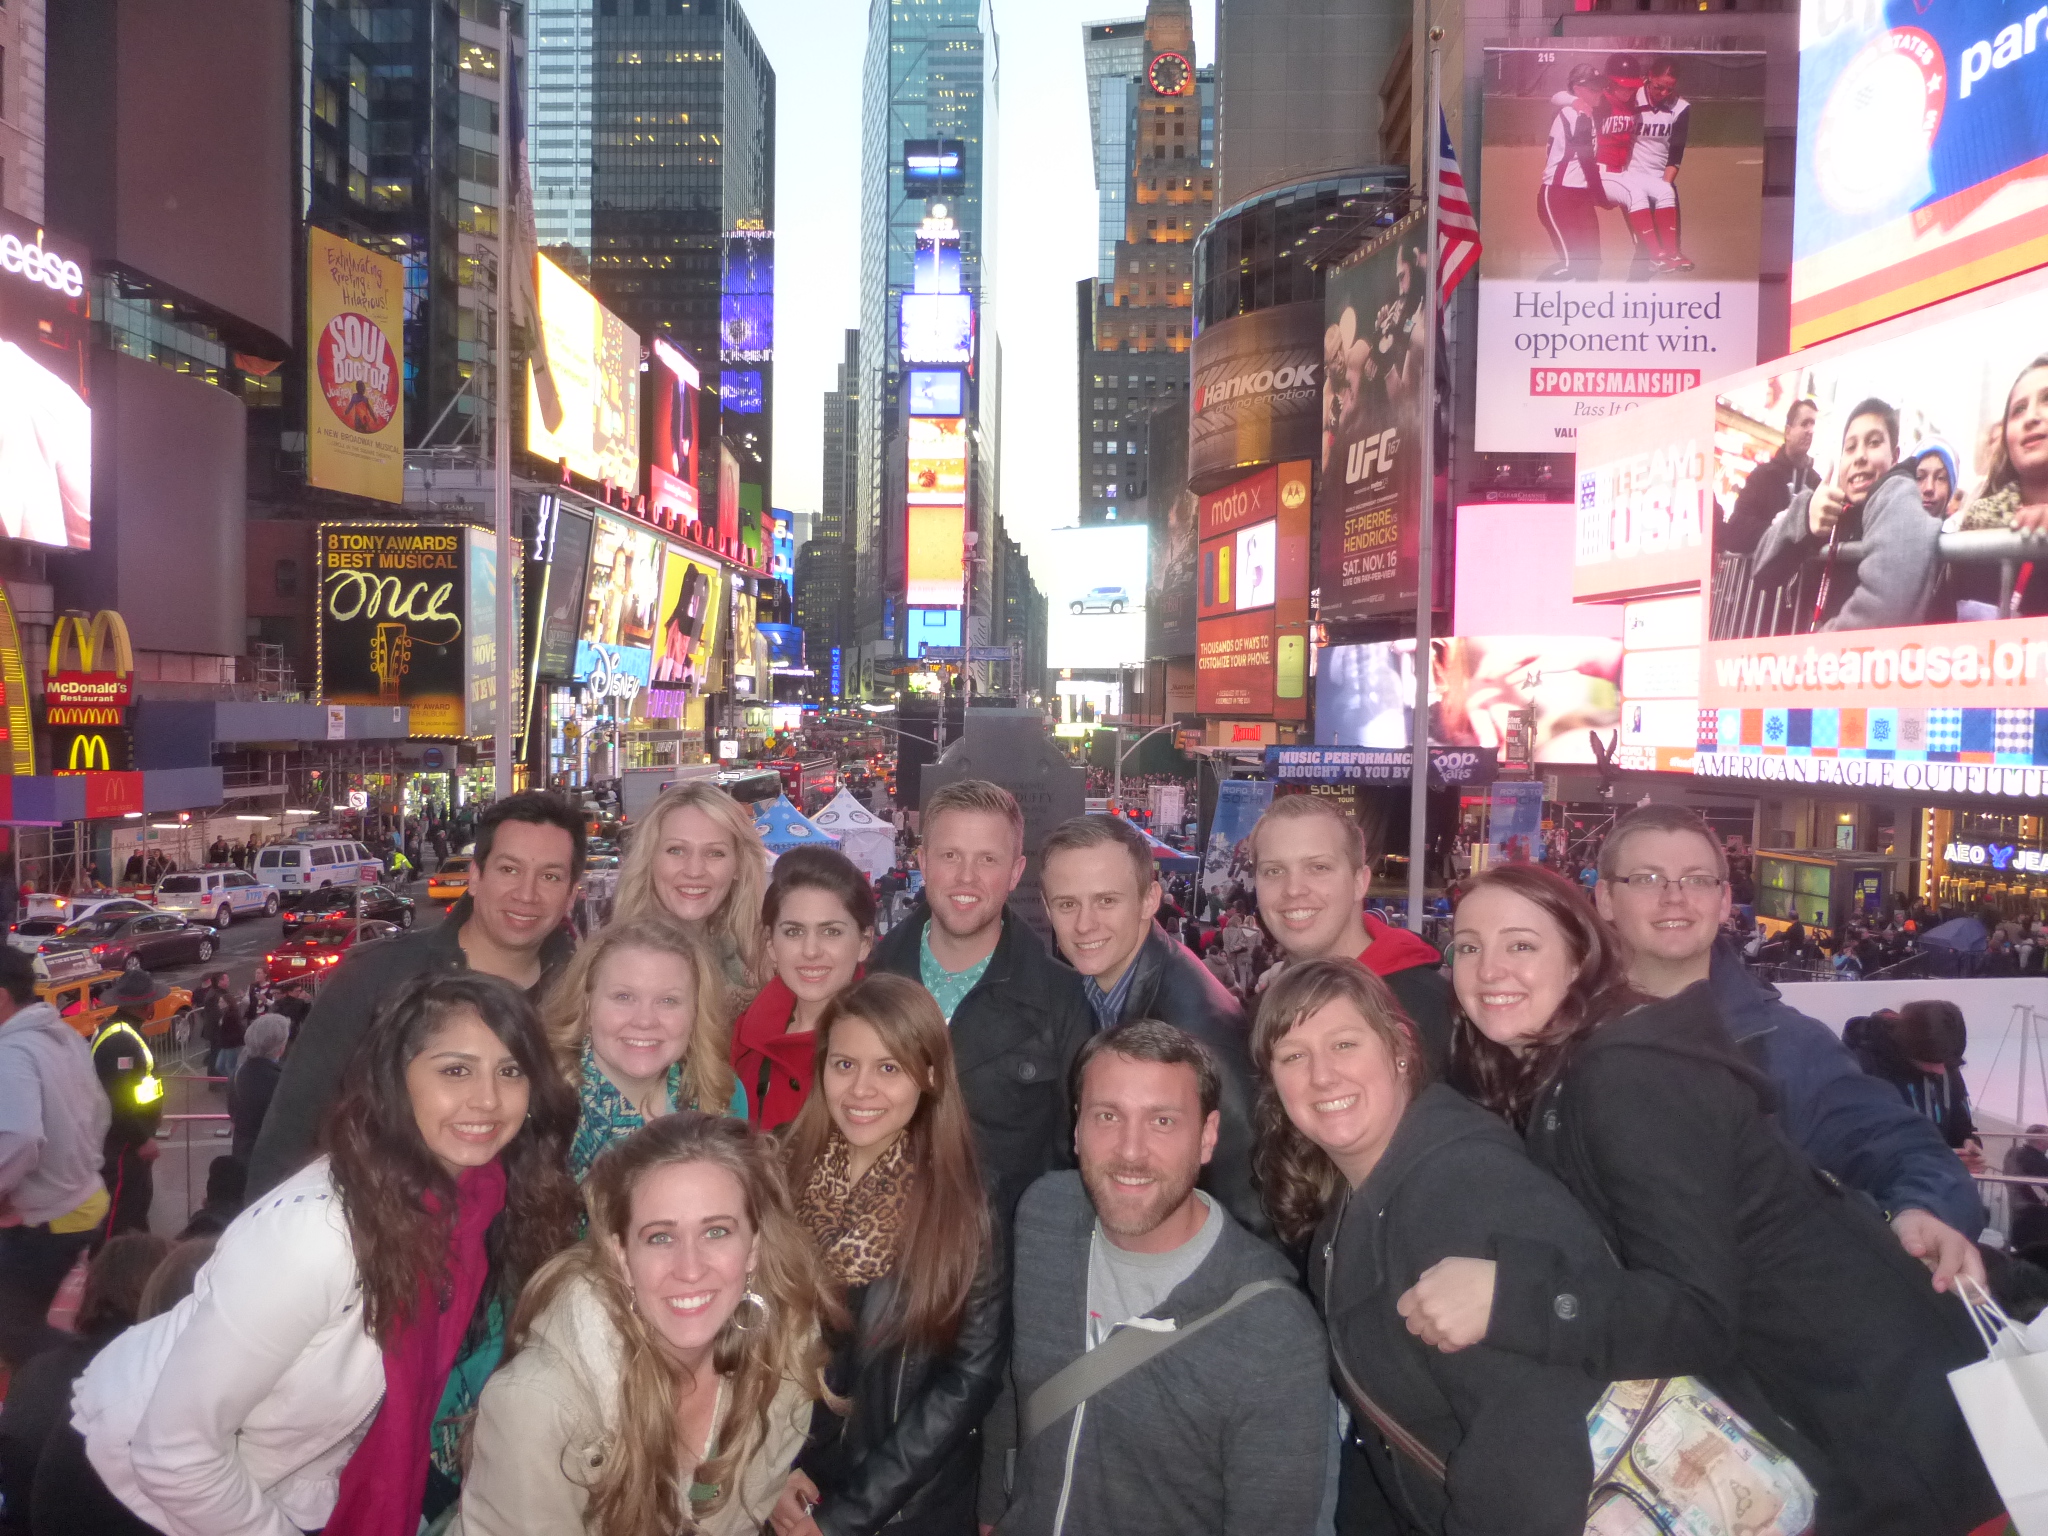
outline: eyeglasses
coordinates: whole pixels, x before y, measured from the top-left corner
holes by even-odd
[[[1722,878],[1696,872],[1671,877],[1657,871],[1639,871],[1632,874],[1616,877],[1613,883],[1628,886],[1645,895],[1656,895],[1668,886],[1674,885],[1690,894],[1701,894],[1719,889],[1726,883]]]

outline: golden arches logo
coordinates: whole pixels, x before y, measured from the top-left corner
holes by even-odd
[[[74,737],[70,745],[68,770],[73,772],[88,771],[111,771],[112,757],[108,741],[102,734],[82,734]]]
[[[117,611],[103,610],[90,616],[78,611],[66,611],[58,616],[51,633],[47,672],[52,678],[68,670],[83,673],[102,671],[128,677],[134,670],[132,646],[125,622]],[[67,669],[64,664],[67,654],[75,658],[75,665]]]

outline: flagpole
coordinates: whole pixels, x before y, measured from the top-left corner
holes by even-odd
[[[512,278],[511,246],[510,165],[517,148],[509,141],[514,125],[524,118],[514,111],[510,95],[515,86],[509,3],[499,4],[500,100],[496,186],[497,202],[497,276],[494,297],[493,349],[495,373],[494,517],[496,558],[494,667],[496,698],[493,778],[496,799],[513,793],[513,720],[516,703],[516,666],[519,641],[514,600],[517,573],[514,566],[510,451],[512,376],[509,315]]]
[[[1441,108],[1441,27],[1429,30],[1428,70],[1424,118],[1425,128],[1425,285],[1423,301],[1424,342],[1421,373],[1422,429],[1422,464],[1418,535],[1415,666],[1411,745],[1411,794],[1408,847],[1408,928],[1422,932],[1426,889],[1427,800],[1430,756],[1429,709],[1432,665],[1434,476],[1436,471],[1435,404],[1437,335],[1440,324],[1439,188],[1440,145],[1444,129]]]

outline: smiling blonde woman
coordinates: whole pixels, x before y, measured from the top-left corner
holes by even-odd
[[[646,918],[666,918],[705,940],[715,953],[733,1005],[744,1004],[767,977],[761,914],[770,860],[749,811],[713,784],[696,781],[671,787],[658,797],[631,836],[620,873],[613,909],[614,922],[624,923]]]

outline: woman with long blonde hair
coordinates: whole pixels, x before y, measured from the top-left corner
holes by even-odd
[[[729,1063],[726,994],[722,972],[706,941],[671,922],[646,918],[607,925],[580,949],[549,995],[543,1016],[557,1061],[581,1101],[581,1117],[570,1151],[570,1173],[582,1181],[603,1150],[649,1121],[682,1109],[721,1110],[744,1119],[747,1102]]]
[[[770,860],[749,811],[712,783],[695,781],[670,787],[658,797],[630,836],[614,899],[613,920],[620,923],[661,916],[706,940],[711,945],[734,1003],[745,1002],[766,978],[761,911]]]
[[[646,1536],[687,1531],[708,1536],[751,1536],[768,1517],[805,1436],[815,1403],[827,1401],[820,1324],[834,1314],[809,1237],[794,1217],[775,1145],[728,1117],[683,1112],[651,1122],[601,1156],[585,1188],[591,1223],[585,1240],[547,1265],[527,1288],[512,1329],[508,1362],[484,1388],[456,1532],[461,1536]]]
[[[781,1536],[966,1536],[974,1536],[980,1424],[1000,1391],[1009,1343],[1009,1293],[945,1021],[931,994],[909,978],[878,972],[831,1001],[817,1029],[816,1086],[787,1133],[788,1169],[799,1218],[819,1247],[829,1280],[842,1287],[852,1327],[833,1331],[829,1383],[849,1401],[846,1415],[815,1413],[811,1441],[770,1522]]]

